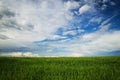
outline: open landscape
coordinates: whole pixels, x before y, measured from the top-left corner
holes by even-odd
[[[55,58],[57,57],[51,58],[39,58],[21,57],[17,58],[13,57],[0,57],[0,80],[120,80],[120,57],[73,57],[63,57]]]
[[[120,80],[120,0],[0,0],[0,80]]]

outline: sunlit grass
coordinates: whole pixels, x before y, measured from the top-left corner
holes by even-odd
[[[65,58],[15,58],[1,57],[0,60],[0,80],[120,80],[120,57],[90,57],[72,58],[73,57]]]

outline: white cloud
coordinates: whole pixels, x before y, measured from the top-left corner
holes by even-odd
[[[102,17],[96,18],[95,17],[93,18],[89,21],[89,25],[90,23],[91,22],[97,22],[99,25],[102,21]]]
[[[0,5],[3,10],[8,10],[13,13],[15,14],[15,16],[7,17],[3,16],[1,20],[0,19],[1,30],[0,34],[4,34],[5,36],[10,38],[9,42],[12,41],[11,43],[14,42],[18,42],[20,44],[27,42],[31,42],[43,40],[51,36],[52,37],[57,30],[57,29],[61,27],[65,27],[68,22],[69,21],[71,20],[73,16],[69,9],[77,8],[79,5],[79,3],[74,1],[69,1],[65,3],[62,2],[62,0],[57,0],[59,1],[53,0],[48,0],[42,1],[44,0],[38,0],[38,2],[36,2],[32,0],[20,0],[22,1],[14,0],[1,0],[0,3],[1,3]],[[4,41],[4,46],[7,42],[8,44],[8,40],[6,40],[1,42],[2,45]],[[70,8],[66,10],[65,8]],[[1,9],[0,11],[1,13]]]
[[[10,3],[13,5],[6,4],[6,6],[10,8],[10,10],[15,12],[19,15],[17,17],[17,14],[15,18],[17,22],[17,23],[21,25],[21,28],[24,28],[27,27],[23,25],[31,24],[35,26],[34,27],[33,31],[17,31],[7,30],[7,33],[12,34],[10,35],[15,34],[17,35],[14,35],[15,39],[17,38],[18,39],[24,41],[29,41],[40,40],[44,39],[48,36],[53,34],[58,28],[66,23],[64,16],[63,5],[61,1],[57,1],[57,5],[56,2],[52,0],[50,1],[46,0],[46,1],[37,2],[40,4],[38,5],[29,1],[15,1],[13,4],[11,0]],[[19,5],[20,5],[22,5],[18,7],[20,8],[15,8]],[[16,5],[17,3],[18,5]],[[67,12],[66,13],[67,15]]]
[[[37,48],[38,49],[42,48],[40,47],[47,47],[47,49],[45,48],[45,52],[52,52],[57,48],[61,48],[60,51],[63,49],[70,51],[70,53],[68,54],[64,54],[64,52],[58,55],[56,52],[56,56],[83,56],[91,54],[106,52],[110,52],[118,50],[120,50],[120,31],[113,31],[109,32],[107,31],[112,24],[109,22],[116,16],[113,16],[103,21],[101,17],[99,18],[94,18],[89,22],[96,22],[101,25],[99,27],[99,31],[88,34],[79,35],[76,37],[72,39],[65,39],[68,36],[65,36],[69,34],[71,35],[75,35],[79,32],[80,33],[86,31],[81,29],[75,31],[70,29],[71,31],[62,32],[60,32],[61,36],[54,33],[60,28],[64,29],[66,30],[72,27],[64,27],[75,19],[76,23],[79,22],[79,25],[83,24],[84,27],[84,23],[82,23],[82,17],[80,16],[88,11],[94,12],[93,1],[95,0],[84,0],[86,4],[81,7],[80,2],[74,1],[68,1],[64,2],[61,0],[0,0],[0,45],[0,49],[17,48],[24,47],[28,47],[33,49]],[[24,53],[20,52],[14,52],[12,53],[2,54],[0,55],[7,56],[25,56],[23,57],[30,56],[38,56],[38,54],[36,54],[29,52]],[[32,42],[36,41],[40,41],[46,39],[56,40],[57,39],[61,39],[64,38],[64,40],[59,41],[55,42],[47,42],[39,43],[42,45],[38,46]],[[75,10],[73,15],[71,11],[73,9],[77,9],[75,8],[79,8],[79,11]],[[74,15],[75,14],[79,16],[79,19],[74,17],[73,18]],[[102,8],[106,8],[108,6],[104,5],[103,6]],[[104,2],[108,1],[109,0],[104,0]],[[111,5],[114,4],[115,3],[111,3]]]
[[[113,16],[107,19],[102,22],[101,23],[99,27],[100,27],[100,30],[98,31],[104,32],[108,30],[112,24],[110,22],[116,15]]]
[[[21,57],[22,55],[22,53],[20,52],[15,52],[11,53],[6,53],[8,54],[4,53],[1,53],[0,56],[4,56],[17,57]]]
[[[83,57],[84,55],[85,54],[77,53],[68,53],[70,54],[66,53],[68,54],[59,53],[59,54],[48,56],[43,56],[46,57]]]
[[[83,35],[83,37],[82,37],[78,40],[76,41],[75,39],[74,44],[70,45],[69,46],[69,50],[71,50],[75,52],[77,51],[84,54],[84,55],[93,54],[107,52],[105,53],[114,51],[119,50],[120,50],[120,31],[113,31],[115,32],[102,33],[96,32],[98,33],[94,33]]]
[[[79,26],[78,29],[79,30],[72,30],[64,32],[63,35],[76,35],[77,33],[81,33],[85,31],[85,30],[80,28]]]
[[[111,25],[110,23],[108,24],[107,24],[101,27],[100,25],[100,30],[101,32],[105,32],[105,31],[109,30],[109,29]]]
[[[65,9],[67,10],[71,9],[75,9],[79,7],[80,6],[79,2],[73,1],[69,1],[65,2]]]
[[[49,37],[46,39],[54,40],[66,38],[65,36],[55,35]]]
[[[87,4],[83,5],[80,9],[79,7],[79,13],[82,14],[88,11],[91,7]]]
[[[7,36],[0,34],[0,39],[5,40],[5,39],[9,39]]]
[[[0,56],[4,56],[13,57],[39,57],[39,55],[37,54],[35,54],[31,52],[23,52],[25,53],[21,52],[9,52],[7,53],[1,53]]]
[[[96,31],[98,32],[88,34],[84,34],[84,35],[78,38],[76,38],[72,40],[63,41],[58,43],[51,43],[47,44],[52,48],[55,49],[53,48],[59,47],[59,48],[64,46],[65,47],[64,49],[69,51],[71,51],[67,53],[70,53],[65,56],[78,56],[76,55],[81,56],[85,56],[94,55],[98,54],[101,55],[101,53],[107,53],[116,51],[120,50],[120,31],[105,32],[103,33],[104,32],[101,33],[100,31]],[[62,54],[61,52],[61,55],[64,55],[64,53]],[[77,54],[74,54],[75,53]]]
[[[77,33],[78,32],[71,30],[73,31],[67,31],[62,34],[64,35],[76,35]]]
[[[38,54],[34,54],[30,52],[27,52],[22,54],[24,55],[22,56],[27,57],[39,57],[39,55]]]
[[[116,15],[113,16],[105,20],[101,23],[101,27],[109,23]]]
[[[71,57],[69,56],[74,57],[83,57],[85,55],[82,53],[72,53],[68,56]]]
[[[79,33],[84,32],[86,31],[83,29],[79,29],[77,30]]]

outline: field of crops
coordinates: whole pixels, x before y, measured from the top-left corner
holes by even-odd
[[[68,57],[70,58],[22,58],[4,57],[0,57],[0,80],[120,80],[120,57],[88,57],[74,58]]]

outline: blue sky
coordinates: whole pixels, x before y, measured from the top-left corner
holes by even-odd
[[[26,57],[37,57],[41,56],[48,57],[72,57],[93,56],[119,56],[120,54],[120,2],[117,0],[0,0],[0,56],[5,56]]]

